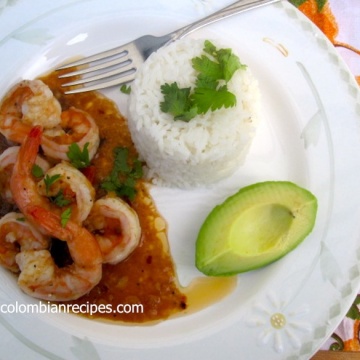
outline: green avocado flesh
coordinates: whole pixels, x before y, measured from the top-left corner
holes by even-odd
[[[269,181],[251,185],[241,189],[235,194],[213,209],[208,216],[200,229],[196,243],[196,266],[202,273],[212,276],[226,276],[248,271],[267,265],[282,257],[299,245],[312,230],[314,226],[317,212],[317,199],[312,193],[291,182],[283,181]]]

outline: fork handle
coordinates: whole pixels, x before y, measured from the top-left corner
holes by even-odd
[[[250,9],[259,7],[268,4],[275,3],[281,0],[240,0],[212,14],[193,23],[175,31],[170,34],[172,41],[180,39],[192,32],[198,29],[210,24],[231,16]]]

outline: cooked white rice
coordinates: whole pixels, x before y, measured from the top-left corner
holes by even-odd
[[[229,109],[224,108],[198,116],[188,122],[180,121],[174,121],[172,115],[161,112],[160,103],[164,100],[160,87],[166,83],[178,82],[179,87],[193,87],[197,75],[191,64],[191,59],[203,53],[204,39],[193,39],[187,38],[175,42],[151,55],[139,71],[134,82],[131,87],[131,93],[129,101],[129,126],[133,141],[141,157],[147,164],[147,177],[156,183],[168,186],[186,188],[211,184],[230,175],[243,163],[254,135],[259,118],[260,110],[260,96],[257,82],[252,75],[248,67],[244,70],[238,70],[228,84],[228,89],[236,95],[237,105]],[[219,49],[229,47],[216,40],[209,40]]]

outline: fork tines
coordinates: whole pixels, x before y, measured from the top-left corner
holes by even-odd
[[[127,45],[113,49],[69,63],[57,68],[58,71],[62,71],[67,69],[76,68],[72,71],[63,73],[58,77],[64,79],[74,77],[74,80],[62,84],[63,87],[75,87],[65,92],[67,94],[96,90],[116,85],[124,84],[133,80],[136,70],[132,60],[129,55],[129,43]]]

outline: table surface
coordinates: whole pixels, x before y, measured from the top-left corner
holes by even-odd
[[[321,350],[317,354],[310,359],[313,360],[359,360],[360,358],[360,352],[338,352]]]

